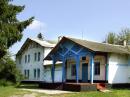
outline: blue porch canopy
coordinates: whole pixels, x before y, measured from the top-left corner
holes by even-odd
[[[62,81],[63,83],[66,82],[66,78],[65,74],[66,76],[65,64],[66,60],[70,58],[74,58],[76,63],[76,81],[78,84],[79,80],[79,69],[80,61],[80,57],[89,56],[90,58],[89,57],[90,61],[90,82],[93,83],[93,79],[94,65],[94,56],[95,52],[94,51],[87,48],[77,43],[76,43],[68,38],[67,37],[63,37],[59,42],[52,50],[47,56],[45,59],[46,60],[52,60],[53,62],[51,72],[52,77],[52,81],[54,84],[54,79],[55,75],[54,77],[55,69],[55,63],[58,61],[62,61]]]

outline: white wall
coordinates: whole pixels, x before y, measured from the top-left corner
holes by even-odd
[[[54,77],[55,75],[54,82],[62,82],[62,66],[60,65],[56,66],[55,67],[55,72]],[[47,82],[52,82],[51,73],[51,66],[49,65],[50,66],[45,66],[44,73],[44,81]]]
[[[46,56],[49,52],[51,49],[52,48],[46,48],[36,44],[36,43],[33,42],[29,44],[28,47],[25,47],[27,48],[23,51],[21,55],[16,57],[16,62],[17,66],[21,71],[24,76],[24,70],[29,70],[30,74],[29,77],[30,78],[25,80],[33,81],[44,81],[44,75],[43,77],[44,73],[44,69],[43,62],[44,56]],[[36,77],[35,79],[34,76],[34,69],[40,69],[40,78]],[[40,57],[41,55],[40,60],[41,61],[35,61],[34,58],[34,53],[37,53],[40,52]],[[30,62],[25,63],[25,55],[28,55],[26,56],[30,55]],[[21,64],[19,64],[19,57],[21,57]]]
[[[130,73],[129,75],[130,71],[130,66],[128,64],[128,56],[124,54],[109,54],[108,61],[109,59],[108,63],[109,61],[108,65],[109,63],[108,78],[108,83],[112,84],[113,83],[129,83],[130,81],[129,76],[130,78]]]

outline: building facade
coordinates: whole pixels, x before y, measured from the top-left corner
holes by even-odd
[[[55,72],[56,69],[55,64],[57,61],[61,61],[62,63],[61,68],[63,69],[60,71],[62,75],[60,75],[62,78],[61,82],[65,83],[68,82],[72,82],[77,83],[82,82],[89,83],[106,82],[110,84],[125,83],[130,83],[130,50],[129,46],[111,45],[112,44],[101,43],[89,41],[78,39],[73,38],[63,37],[59,43],[54,47],[44,60],[52,60],[53,62],[51,72],[52,82],[55,83],[56,81],[55,82],[56,77]]]
[[[51,62],[53,61],[43,61],[44,57],[48,54],[55,45],[56,44],[52,44],[44,40],[38,39],[34,39],[28,38],[25,42],[21,48],[18,52],[16,56],[16,62],[17,66],[16,64],[17,67],[25,77],[25,80],[23,81],[44,81],[44,65],[50,66],[48,65],[53,63]]]

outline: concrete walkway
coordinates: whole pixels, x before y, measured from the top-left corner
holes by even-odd
[[[71,93],[75,93],[73,92],[60,90],[53,90],[41,89],[20,89],[23,90],[27,90],[28,91],[41,93],[48,94],[62,94]]]

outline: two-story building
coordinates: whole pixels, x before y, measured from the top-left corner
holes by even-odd
[[[50,82],[51,80],[51,67],[52,61],[43,61],[43,60],[45,57],[51,50],[55,45],[55,44],[49,42],[49,41],[37,38],[34,39],[28,38],[22,46],[21,48],[16,55],[16,61],[17,67],[25,77],[25,80],[23,81],[46,81]],[[62,68],[56,68],[58,69],[57,72],[58,74],[58,70]],[[62,79],[60,78],[58,79],[56,80],[58,80]]]

